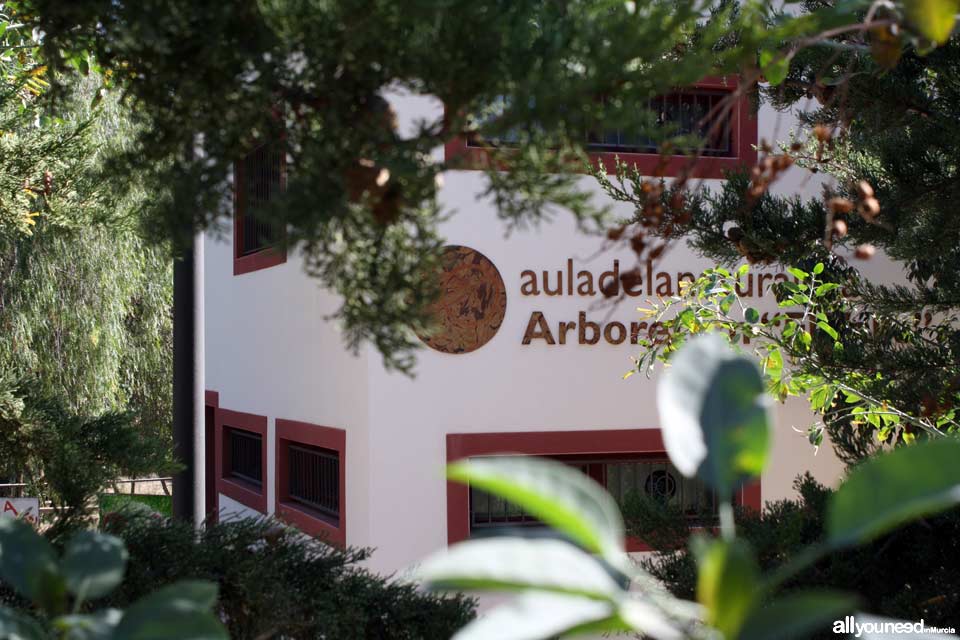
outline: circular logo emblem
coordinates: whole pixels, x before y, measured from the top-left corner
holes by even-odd
[[[655,470],[646,479],[644,488],[647,495],[660,502],[663,503],[674,497],[677,487],[676,480],[672,474],[664,470]]]
[[[430,309],[435,322],[434,330],[428,335],[419,335],[420,339],[433,349],[450,354],[471,352],[486,344],[498,331],[504,319],[506,307],[506,289],[502,278],[496,267],[486,256],[468,247],[456,245],[445,246],[441,261],[440,296]]]

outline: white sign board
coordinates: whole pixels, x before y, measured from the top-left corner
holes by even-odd
[[[39,523],[39,498],[6,498],[0,497],[0,517],[5,518],[17,518],[25,520],[35,527]]]

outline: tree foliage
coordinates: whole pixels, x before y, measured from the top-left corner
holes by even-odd
[[[773,16],[765,2],[751,0],[738,9],[726,2],[593,1],[541,2],[464,1],[426,2],[271,0],[233,3],[151,0],[134,3],[25,0],[17,3],[44,34],[44,52],[54,69],[83,66],[87,52],[131,102],[140,132],[129,148],[110,157],[109,172],[137,178],[158,196],[147,205],[148,225],[156,237],[183,239],[199,227],[213,227],[229,213],[231,164],[264,140],[281,148],[288,169],[285,194],[261,214],[287,229],[288,244],[304,251],[307,270],[345,300],[338,313],[349,345],[371,340],[385,356],[386,365],[409,369],[415,341],[408,327],[427,324],[436,255],[442,241],[436,229],[443,216],[436,199],[440,174],[463,166],[463,160],[439,161],[434,150],[457,137],[496,142],[510,133],[520,146],[491,150],[487,192],[510,225],[533,223],[566,208],[582,221],[595,220],[602,211],[575,186],[588,132],[602,125],[650,123],[650,114],[638,114],[636,105],[707,75],[726,75],[755,65],[755,50],[844,22],[847,13],[828,8],[800,23]],[[399,94],[434,105],[436,114],[400,131],[387,98]],[[674,131],[651,131],[658,139],[673,139]]]
[[[90,495],[121,473],[143,474],[168,469],[171,455],[160,453],[169,440],[171,355],[171,261],[165,250],[144,241],[138,230],[138,211],[149,194],[128,179],[103,175],[104,158],[126,147],[134,128],[119,97],[102,93],[99,79],[74,73],[58,77],[64,88],[56,114],[49,105],[48,83],[57,78],[42,61],[38,37],[7,2],[0,6],[0,147],[0,396],[7,398],[0,413],[4,426],[2,477],[25,480],[41,497],[51,499],[69,527],[74,525]]]

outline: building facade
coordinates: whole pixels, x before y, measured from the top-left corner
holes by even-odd
[[[439,308],[444,329],[419,353],[415,379],[384,370],[378,353],[366,346],[356,356],[346,350],[336,323],[328,320],[340,301],[304,274],[296,251],[258,250],[267,232],[243,221],[243,197],[232,229],[223,236],[207,236],[205,248],[208,505],[226,515],[252,512],[274,514],[307,532],[340,544],[376,547],[371,566],[384,571],[399,570],[443,546],[504,524],[523,526],[529,519],[496,500],[444,480],[444,464],[455,459],[509,452],[556,457],[592,476],[619,498],[634,490],[670,502],[689,512],[693,526],[710,520],[713,498],[699,484],[683,480],[665,459],[655,403],[656,377],[622,379],[636,350],[630,336],[658,334],[635,309],[646,299],[675,292],[679,282],[711,266],[680,242],[655,264],[641,265],[642,279],[619,306],[605,306],[601,288],[637,262],[632,252],[599,251],[602,239],[580,233],[569,215],[508,237],[492,203],[481,198],[486,183],[482,171],[448,171],[440,195],[444,209],[456,211],[442,230],[449,243],[445,303]],[[843,470],[826,445],[817,453],[794,427],[806,428],[814,419],[801,400],[774,407],[773,463],[758,483],[742,490],[739,501],[754,506],[793,495],[793,478],[807,470],[823,482],[834,483]],[[701,171],[706,187],[717,185],[723,169],[755,161],[757,139],[786,139],[795,120],[765,107],[754,117],[745,103],[738,108],[714,154],[704,159]],[[594,142],[610,167],[615,153],[652,168],[658,157],[614,132]],[[260,197],[282,182],[282,162],[265,157],[238,163],[238,181],[260,171],[267,185],[249,197]],[[392,96],[401,124],[437,115],[443,107],[426,97]],[[821,184],[799,170],[790,170],[773,187],[781,193],[818,194]],[[749,285],[759,309],[776,306],[767,287],[779,276],[775,270],[755,272]],[[483,154],[462,140],[435,151],[438,160],[449,154]],[[730,82],[707,83],[698,96],[731,90]],[[604,198],[593,177],[582,177],[582,187]],[[630,218],[632,211],[621,206],[614,214]],[[643,550],[642,541],[633,540],[630,549]],[[891,269],[878,263],[869,269]]]

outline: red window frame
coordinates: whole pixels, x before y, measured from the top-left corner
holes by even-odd
[[[499,455],[523,455],[549,457],[570,457],[581,456],[593,458],[607,457],[621,459],[632,456],[667,456],[660,429],[637,429],[479,433],[471,434],[448,434],[446,438],[446,455],[448,464],[465,458]],[[465,484],[447,481],[447,531],[448,545],[470,539],[469,487]],[[741,488],[736,498],[738,505],[761,510],[761,485],[759,480]],[[651,551],[650,547],[636,537],[627,537],[626,548],[629,552]]]
[[[276,266],[287,262],[287,253],[285,245],[285,237],[281,237],[277,245],[266,247],[253,253],[243,255],[243,220],[245,208],[243,158],[234,162],[233,200],[234,204],[233,227],[233,270],[234,276],[240,275]],[[281,155],[281,174],[285,182],[286,166],[286,158]]]
[[[205,449],[204,453],[205,467],[205,508],[207,521],[214,522],[218,521],[218,495],[216,466],[218,457],[215,444],[216,438],[216,412],[219,407],[219,392],[205,389]]]
[[[267,463],[268,421],[266,416],[217,408],[216,413],[215,446],[217,491],[246,506],[263,514],[267,513],[267,494],[268,468]],[[251,484],[227,475],[229,465],[226,457],[228,450],[225,444],[227,428],[244,430],[261,435],[261,467],[263,480],[259,489]]]
[[[342,547],[346,545],[346,432],[341,429],[296,421],[277,418],[276,423],[276,464],[275,469],[276,493],[276,516],[307,534],[318,537],[331,544]],[[290,444],[301,444],[319,447],[337,452],[339,459],[339,512],[338,523],[334,524],[309,508],[291,500],[289,494],[289,453],[288,448]]]
[[[608,174],[614,174],[617,156],[623,162],[636,167],[645,175],[665,177],[676,177],[687,168],[690,178],[723,179],[725,172],[751,166],[757,163],[758,121],[752,110],[749,95],[745,92],[736,101],[731,118],[734,155],[729,157],[698,157],[692,165],[689,157],[678,155],[670,156],[664,165],[660,154],[638,153],[627,153],[607,151],[588,152],[595,167],[602,162]],[[486,149],[469,146],[467,138],[458,137],[446,143],[444,148],[446,161],[464,159],[462,169],[482,169],[489,166]],[[733,93],[739,86],[739,76],[706,77],[690,88],[697,89],[725,90]]]

